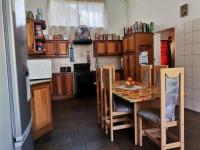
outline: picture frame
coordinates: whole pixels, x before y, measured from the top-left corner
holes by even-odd
[[[181,5],[180,8],[180,16],[183,17],[187,16],[188,14],[188,4],[183,4],[185,5]]]

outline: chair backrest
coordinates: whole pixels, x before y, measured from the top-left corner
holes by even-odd
[[[103,68],[103,79],[104,95],[104,104],[109,106],[109,110],[111,114],[113,111],[113,102],[112,89],[112,84],[113,84],[112,80],[113,82],[112,75],[113,77],[112,72],[112,68]]]
[[[103,68],[110,68],[112,71],[112,80],[114,84],[115,80],[115,65],[112,64],[110,65],[103,66]]]
[[[141,65],[141,82],[146,84],[151,85],[151,73],[152,65]]]
[[[96,68],[96,77],[97,91],[97,99],[100,100],[101,98],[103,86],[102,83],[103,85],[102,80],[102,68]]]
[[[153,69],[153,85],[157,86],[155,87],[160,87],[160,70],[164,68],[168,68],[168,65],[155,65]]]
[[[161,93],[161,125],[163,121],[164,122],[168,122],[176,120],[175,119],[175,108],[178,103],[179,103],[179,120],[181,120],[181,123],[184,119],[184,68],[170,68],[166,69],[161,69],[160,73],[161,85],[160,83]]]

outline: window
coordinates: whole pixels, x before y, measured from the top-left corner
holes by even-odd
[[[104,27],[105,9],[103,0],[99,1],[91,1],[93,0],[88,1],[84,0],[80,1],[70,0],[49,0],[48,21],[50,26],[60,26],[75,27],[81,25],[86,25],[90,27],[96,27],[96,28],[100,27]]]

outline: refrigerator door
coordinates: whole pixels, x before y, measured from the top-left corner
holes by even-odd
[[[29,127],[31,119],[30,102],[28,98],[26,98],[30,96],[28,95],[30,86],[27,86],[28,76],[29,75],[27,67],[27,61],[26,32],[26,28],[25,9],[24,0],[14,0],[10,1],[6,0],[2,0],[3,7],[4,30],[5,34],[6,46],[5,44],[7,55],[7,59],[8,77],[10,81],[10,85],[9,89],[11,94],[11,104],[10,102],[12,112],[11,116],[12,120],[13,135],[16,142],[20,142],[25,141],[25,143],[30,146],[30,150],[32,149],[32,142],[27,140],[26,138],[31,137]],[[27,144],[26,142],[31,142]]]
[[[2,3],[0,0],[0,51],[1,49],[0,56],[0,103],[0,119],[1,117],[0,124],[0,150],[12,150],[14,145],[13,146],[12,132],[10,115],[10,111],[9,96],[8,79],[7,75],[6,56],[5,43],[3,27],[3,23],[2,8]]]

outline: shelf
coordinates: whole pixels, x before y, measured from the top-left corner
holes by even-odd
[[[46,41],[44,36],[35,36],[35,40],[39,42],[44,42],[45,44]]]
[[[48,27],[46,27],[46,23],[45,20],[36,20],[34,21],[35,25],[41,25],[42,26],[42,30],[44,30]]]

